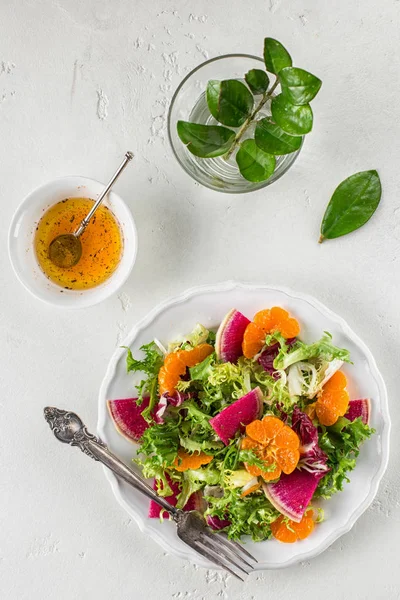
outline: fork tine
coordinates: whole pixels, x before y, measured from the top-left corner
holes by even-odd
[[[234,553],[239,551],[241,552],[251,560],[255,562],[256,563],[258,563],[258,560],[246,550],[245,549],[242,545],[234,541],[229,539],[224,533],[215,533],[211,535],[217,536],[220,541],[221,539],[221,543],[225,544],[225,545],[230,547]]]
[[[241,571],[246,575],[250,574],[243,567],[237,563],[232,555],[230,556],[226,554],[226,552],[216,546],[214,542],[208,536],[201,533],[198,541],[208,548],[208,549],[214,553],[220,558],[232,565],[239,570]]]
[[[252,570],[254,569],[253,565],[243,558],[236,549],[233,544],[229,544],[225,538],[223,540],[219,537],[216,538],[215,534],[211,533],[212,532],[205,531],[201,532],[200,536],[203,537],[203,536],[208,540],[209,540],[216,550],[222,546],[224,550],[233,555],[239,560]]]
[[[225,564],[217,554],[212,551],[208,549],[208,547],[203,544],[201,540],[196,540],[193,544],[193,548],[207,559],[216,564],[222,568],[227,571],[236,578],[244,582],[244,579],[240,575],[236,573],[229,567]]]

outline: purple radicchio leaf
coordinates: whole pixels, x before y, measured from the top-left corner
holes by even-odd
[[[206,519],[207,523],[212,529],[216,530],[220,530],[225,528],[229,526],[231,523],[229,520],[225,519],[221,519],[217,516],[207,515]]]
[[[275,359],[279,353],[280,347],[279,343],[276,342],[265,349],[258,358],[258,362],[267,373],[276,379],[279,379],[279,375],[273,365]],[[291,338],[286,340],[286,344],[290,347],[296,342],[296,338]]]
[[[164,424],[164,415],[168,405],[168,399],[163,395],[156,406],[156,409],[154,415],[154,421],[158,424]]]
[[[318,440],[318,431],[308,416],[295,405],[292,416],[292,429],[298,434],[300,441],[300,460],[298,464],[298,468],[303,469],[313,474],[319,479],[323,477],[330,469],[327,465],[327,454],[319,447]]]
[[[167,392],[162,395],[156,407],[154,415],[154,421],[158,424],[164,424],[165,419],[168,415],[168,406],[176,407],[180,407],[186,399],[190,398],[192,395],[175,391],[173,395],[171,395]]]

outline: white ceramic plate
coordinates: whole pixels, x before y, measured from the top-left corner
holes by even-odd
[[[313,298],[284,289],[267,286],[238,284],[231,281],[220,285],[198,287],[160,305],[134,327],[124,343],[137,352],[140,346],[156,337],[165,344],[182,334],[190,332],[198,321],[208,328],[216,327],[230,308],[235,307],[250,318],[260,309],[276,305],[284,307],[300,321],[302,328],[302,339],[307,342],[318,340],[324,331],[331,331],[335,344],[350,350],[353,363],[344,369],[348,378],[351,398],[371,397],[371,424],[376,430],[376,434],[363,446],[355,469],[351,474],[351,483],[346,485],[344,491],[323,504],[326,518],[306,540],[293,544],[282,544],[274,540],[258,543],[248,542],[246,548],[259,560],[257,568],[262,569],[286,567],[311,558],[322,552],[339,537],[349,531],[374,498],[388,462],[390,421],[388,410],[386,389],[371,352],[343,320]],[[148,500],[106,470],[106,475],[119,502],[136,522],[141,530],[156,541],[167,551],[203,566],[211,566],[177,538],[174,523],[147,518]],[[107,400],[134,396],[134,375],[126,373],[125,350],[119,348],[113,355],[100,391],[98,433],[111,449],[130,465],[136,448],[117,433],[109,416],[106,405]]]

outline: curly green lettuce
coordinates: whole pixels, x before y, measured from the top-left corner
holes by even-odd
[[[344,483],[350,481],[348,474],[356,467],[356,460],[360,451],[360,447],[364,441],[371,437],[375,430],[363,423],[361,417],[351,422],[344,417],[341,417],[334,426],[323,428],[324,432],[319,437],[319,446],[328,456],[327,466],[331,469],[320,481],[316,491],[315,496],[327,499],[331,498],[333,494],[343,490]]]

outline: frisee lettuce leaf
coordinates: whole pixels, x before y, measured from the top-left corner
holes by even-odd
[[[332,343],[332,336],[326,331],[324,335],[318,342],[308,345],[298,341],[290,350],[286,344],[282,345],[279,353],[274,362],[274,367],[278,370],[285,370],[293,364],[302,361],[306,361],[315,358],[330,362],[334,359],[338,359],[346,362],[350,362],[350,354],[348,350],[336,347]]]
[[[219,483],[220,477],[220,473],[213,467],[209,465],[195,470],[187,470],[182,473],[181,486],[181,490],[177,500],[177,507],[182,508],[187,502],[192,494],[208,485],[215,485]]]
[[[143,345],[140,349],[145,355],[142,359],[135,359],[130,348],[126,348],[127,352],[126,362],[127,366],[127,372],[138,372],[143,373],[147,376],[137,385],[138,396],[137,405],[141,405],[145,396],[150,396],[149,406],[143,411],[142,415],[147,421],[151,421],[151,414],[158,401],[157,391],[158,385],[158,374],[163,362],[164,358],[158,347],[153,341],[148,344]]]
[[[327,499],[337,492],[343,490],[344,483],[350,481],[348,473],[354,469],[356,465],[356,458],[358,457],[362,443],[372,435],[375,431],[367,425],[363,423],[361,417],[351,422],[342,416],[333,426],[324,428],[324,432],[319,438],[319,447],[327,454],[328,458],[327,464],[331,470],[321,479],[318,485],[315,496]]]
[[[172,465],[177,456],[179,445],[179,438],[180,430],[178,422],[168,421],[161,425],[154,425],[145,430],[140,441],[141,442],[137,452],[138,455],[145,454],[152,464],[165,468]],[[144,461],[140,461],[142,465]]]
[[[280,514],[267,499],[262,491],[251,494],[242,498],[240,488],[236,488],[231,490],[225,489],[223,498],[217,498],[210,496],[205,497],[209,504],[206,515],[215,516],[223,520],[228,519],[232,524],[226,530],[230,539],[239,539],[245,535],[251,536],[254,541],[261,541],[272,537],[270,524],[280,516]]]

